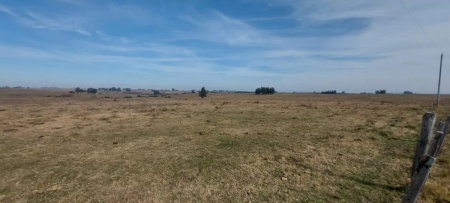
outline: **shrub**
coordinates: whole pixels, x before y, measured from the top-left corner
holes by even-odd
[[[201,87],[203,88],[199,91],[199,96],[203,99],[205,97],[206,97],[208,92],[206,91],[205,87]]]
[[[96,94],[97,93],[97,89],[93,88],[88,88],[87,91],[87,93]]]
[[[75,92],[78,93],[83,93],[84,91],[84,90],[78,87],[76,89],[75,87]]]

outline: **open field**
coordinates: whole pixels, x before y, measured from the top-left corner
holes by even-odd
[[[279,94],[264,96],[245,94],[211,94],[203,100],[196,94],[174,95],[170,98],[123,98],[125,94],[107,93],[93,95],[81,94],[70,97],[53,97],[63,92],[57,91],[1,89],[0,97],[0,202],[352,202],[399,202],[408,182],[409,170],[424,111],[435,111],[438,115],[437,121],[442,121],[450,111],[450,95],[441,97],[442,105],[438,108],[434,107],[435,95],[333,95]],[[450,202],[450,154],[448,138],[421,196],[421,202]]]

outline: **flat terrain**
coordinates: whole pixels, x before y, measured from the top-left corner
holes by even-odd
[[[433,106],[435,95],[339,95],[279,94],[264,96],[248,94],[211,94],[203,100],[196,94],[173,95],[169,98],[157,98],[141,97],[124,98],[125,94],[102,92],[96,95],[80,94],[61,98],[62,91],[0,89],[0,202],[399,202],[408,181],[408,174],[423,114],[427,111],[435,111],[440,122],[450,111],[450,96],[442,96],[442,105],[438,108]],[[450,147],[448,138],[421,196],[421,202],[450,202]]]

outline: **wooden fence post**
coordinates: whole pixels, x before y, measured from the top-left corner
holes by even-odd
[[[435,118],[436,120],[435,114],[431,112],[426,112],[428,113],[425,113],[422,119],[422,124],[420,136],[417,144],[415,154],[413,160],[413,164],[411,168],[410,177],[412,178],[413,176],[417,171],[420,159],[426,154],[430,140],[431,140],[433,127],[435,123]]]
[[[426,181],[429,175],[431,167],[435,161],[437,156],[439,153],[446,135],[449,133],[450,123],[450,116],[448,116],[446,122],[440,122],[437,130],[435,136],[433,136],[433,128],[435,121],[435,113],[427,113],[423,116],[422,123],[422,127],[420,136],[416,147],[416,151],[413,160],[413,164],[411,168],[411,181],[402,199],[402,203],[414,203],[416,202],[420,192]]]
[[[422,168],[421,166],[420,172],[411,179],[411,182],[407,189],[405,194],[402,200],[402,203],[415,203],[420,192],[429,175],[431,166],[432,166],[436,158],[429,156],[428,155],[425,161],[424,159],[424,163]]]
[[[444,128],[441,130],[443,134],[442,137],[443,138],[439,140],[436,147],[436,150],[433,154],[429,154],[432,156],[437,157],[439,153],[441,150],[442,144],[444,143],[445,135],[446,137],[450,129],[450,116],[447,116],[447,120],[445,121]],[[438,130],[439,132],[439,129]]]
[[[427,155],[434,157],[436,157],[440,149],[440,145],[442,145],[444,139],[444,135],[443,131],[445,126],[445,123],[444,122],[440,122],[438,129],[435,135],[430,141],[426,154]]]

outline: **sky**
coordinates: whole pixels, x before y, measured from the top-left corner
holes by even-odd
[[[141,0],[20,0],[0,0],[0,86],[59,87],[123,87],[153,89],[199,89],[203,86],[211,90],[237,90],[254,91],[257,87],[266,86],[275,87],[276,91],[295,92],[305,92],[331,90],[359,93],[385,89],[389,92],[400,93],[407,90],[416,93],[436,93],[441,53],[444,53],[441,92],[450,94],[450,0],[423,1],[423,0],[237,0],[230,1],[208,0]]]

